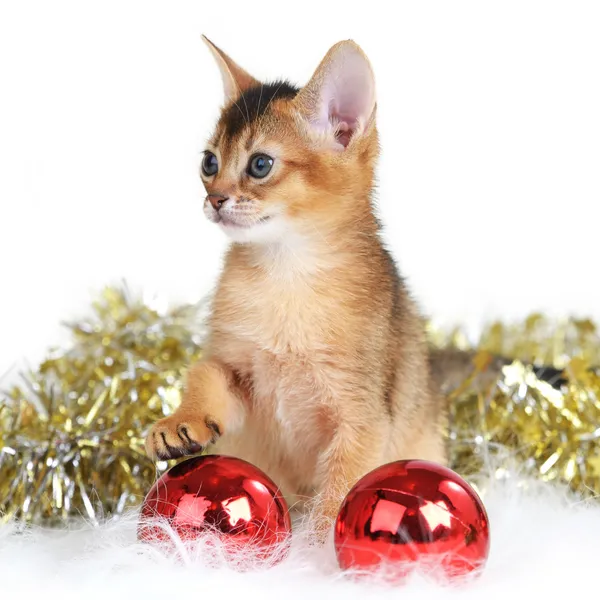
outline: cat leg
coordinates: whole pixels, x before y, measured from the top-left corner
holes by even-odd
[[[181,404],[174,414],[155,423],[146,440],[146,450],[149,458],[166,460],[197,453],[229,431],[239,428],[243,424],[245,410],[233,373],[225,366],[215,360],[205,360],[194,365],[189,371],[185,390]]]
[[[376,415],[371,402],[357,403],[357,398],[351,398],[348,403],[354,410],[341,413],[330,443],[319,459],[317,466],[317,479],[320,491],[311,508],[311,515],[314,525],[317,541],[324,542],[329,534],[345,497],[353,485],[363,476],[382,464],[390,432],[386,414]]]

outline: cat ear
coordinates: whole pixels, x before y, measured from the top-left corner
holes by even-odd
[[[308,83],[299,93],[294,101],[299,111],[308,121],[311,127],[319,134],[331,140],[337,149],[345,149],[353,136],[358,135],[369,125],[374,114],[376,103],[374,74],[368,59],[359,46],[350,39],[334,45],[325,56]]]
[[[237,100],[241,93],[249,88],[260,85],[260,82],[255,79],[237,64],[225,53],[209,40],[204,34],[202,38],[209,48],[215,59],[220,70],[223,83],[225,97],[228,102]]]

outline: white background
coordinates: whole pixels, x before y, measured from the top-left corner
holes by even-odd
[[[600,2],[463,1],[377,2],[232,2],[225,0],[186,2],[2,2],[0,19],[0,374],[23,355],[35,360],[46,345],[59,340],[59,321],[84,311],[98,288],[125,278],[136,288],[158,293],[171,302],[201,298],[212,286],[226,242],[219,230],[203,219],[198,159],[222,101],[219,74],[199,36],[204,32],[258,78],[285,76],[300,84],[306,81],[329,46],[341,39],[354,38],[371,57],[377,77],[382,154],[378,195],[389,244],[423,309],[438,320],[475,326],[490,318],[516,319],[533,310],[600,317],[600,286],[597,280],[600,185]]]

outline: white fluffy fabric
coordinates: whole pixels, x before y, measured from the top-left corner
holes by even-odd
[[[290,600],[312,598],[361,599],[367,597],[413,599],[486,599],[535,598],[593,590],[597,587],[598,549],[600,537],[600,507],[593,502],[578,502],[562,490],[546,484],[526,482],[513,478],[490,486],[483,496],[489,514],[491,527],[491,552],[487,566],[479,578],[456,585],[444,584],[416,574],[401,585],[386,584],[376,576],[358,581],[337,569],[332,544],[317,550],[306,545],[298,531],[289,558],[274,567],[238,572],[205,548],[182,548],[178,554],[169,556],[159,549],[136,541],[136,515],[94,527],[83,524],[67,531],[30,529],[23,532],[13,523],[0,528],[0,595],[2,599],[56,598],[65,599],[158,599],[183,598],[197,600],[211,598],[239,600],[258,599]]]

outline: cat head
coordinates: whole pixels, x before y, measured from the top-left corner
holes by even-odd
[[[370,210],[370,197],[378,148],[375,120],[376,107],[374,77],[368,59],[358,45],[351,41],[341,41],[330,49],[307,84],[300,89],[285,81],[262,83],[250,75],[210,41],[204,37],[219,67],[223,83],[225,102],[214,132],[208,141],[201,165],[201,175],[207,194],[203,210],[208,219],[218,224],[235,242],[266,243],[283,239],[296,234],[307,234],[344,226]]]

